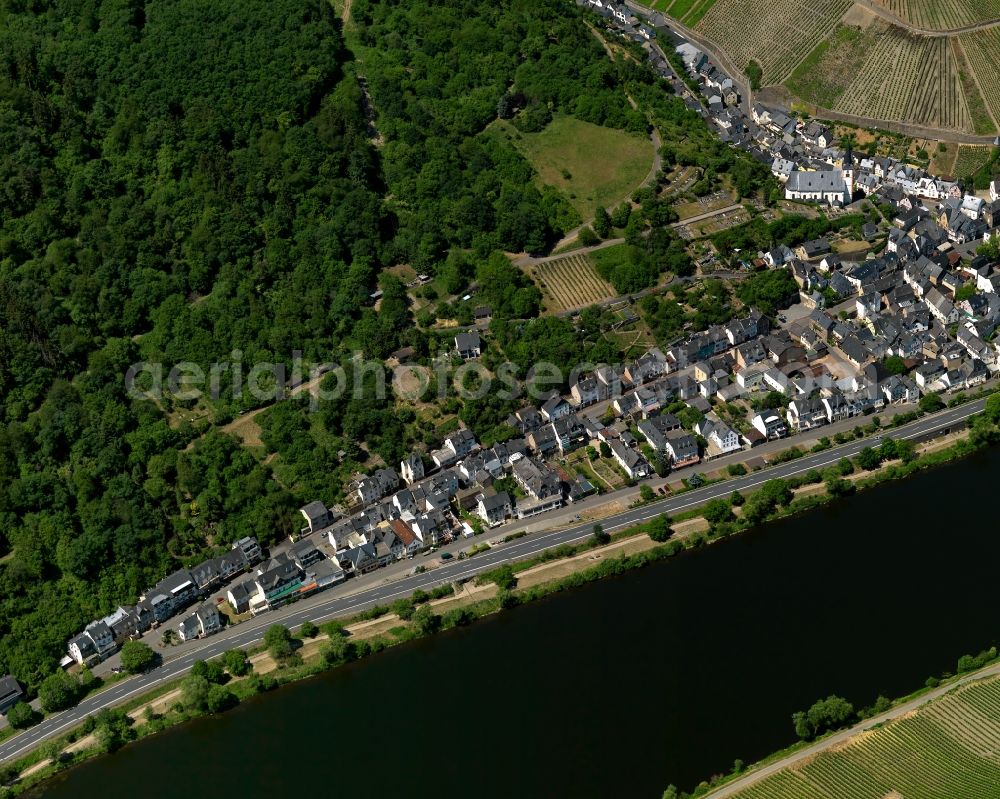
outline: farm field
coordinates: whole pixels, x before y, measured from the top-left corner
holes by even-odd
[[[977,74],[967,56],[960,37],[949,37],[950,44],[966,100],[972,126],[975,133],[980,135],[993,133],[998,129],[997,119],[1000,119],[1000,113],[995,120],[987,103],[983,91],[990,91],[995,91],[996,81],[992,80],[983,81]],[[984,87],[980,91],[980,85]]]
[[[958,38],[961,47],[964,51],[966,59],[977,77],[987,105],[995,120],[1000,121],[1000,79],[996,76],[1000,76],[1000,27],[989,30],[963,35]]]
[[[1000,0],[873,0],[878,4],[890,11],[905,21],[919,27],[937,30],[948,30],[1000,18]]]
[[[553,186],[563,192],[582,219],[591,219],[598,207],[611,207],[617,205],[642,183],[650,171],[654,157],[653,144],[648,138],[578,120],[570,116],[558,115],[542,131],[535,133],[521,133],[508,123],[495,122],[493,129],[507,136],[534,166],[540,183]]]
[[[845,743],[781,771],[735,794],[738,799],[880,799],[884,797],[903,797],[907,799],[978,799],[996,795],[1000,779],[1000,678],[995,677],[964,686],[908,715],[862,733]]]
[[[804,57],[814,49],[831,31],[852,4],[850,0],[775,0],[769,3],[762,0],[716,0],[695,27],[729,54],[736,66],[744,66],[751,60],[755,60],[763,67],[763,84],[777,84],[787,77]]]
[[[559,312],[587,306],[617,296],[614,288],[599,276],[590,257],[584,253],[571,253],[561,257],[549,260],[532,267],[532,277],[542,292],[546,309],[551,312]]]

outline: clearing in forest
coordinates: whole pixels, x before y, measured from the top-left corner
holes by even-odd
[[[967,685],[899,718],[857,735],[846,743],[794,764],[734,794],[734,799],[863,799],[901,795],[907,799],[976,799],[996,795],[996,787],[1000,782],[1000,678],[994,677]]]
[[[529,160],[537,172],[539,183],[553,186],[563,192],[582,219],[591,219],[598,207],[612,208],[627,198],[643,181],[649,173],[654,159],[653,145],[648,137],[585,122],[570,116],[556,115],[546,127],[537,133],[522,133],[508,123],[496,123],[494,127],[508,137],[513,145]]]
[[[571,254],[545,261],[531,268],[531,277],[542,292],[546,310],[553,313],[585,307],[616,296],[615,289],[597,274],[593,261],[586,253]]]

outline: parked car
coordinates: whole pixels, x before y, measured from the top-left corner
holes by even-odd
[[[441,557],[440,555],[441,560],[447,560],[452,559],[453,555],[449,552],[442,552]]]

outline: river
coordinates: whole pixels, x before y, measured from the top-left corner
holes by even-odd
[[[294,794],[378,797],[656,797],[671,782],[687,790],[712,773],[728,771],[736,757],[750,762],[794,741],[791,713],[832,692],[869,705],[879,693],[895,697],[920,687],[928,675],[954,668],[959,655],[989,646],[997,639],[996,573],[1000,544],[990,498],[1000,473],[1000,452],[994,450],[677,558],[495,616],[466,628],[395,648],[367,660],[255,699],[222,716],[197,720],[66,772],[38,792],[47,799],[91,797],[141,799],[252,799]]]

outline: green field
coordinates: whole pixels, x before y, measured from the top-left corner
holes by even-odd
[[[1000,678],[995,677],[965,686],[907,715],[860,734],[847,743],[796,764],[735,794],[736,799],[879,799],[886,797],[913,799],[981,799],[997,795],[1000,784]]]
[[[493,129],[507,136],[532,164],[538,173],[538,182],[556,187],[562,191],[584,220],[592,218],[597,207],[615,207],[641,184],[650,171],[654,156],[652,143],[648,138],[578,120],[570,116],[558,115],[539,133],[521,133],[508,123],[495,123]]]

